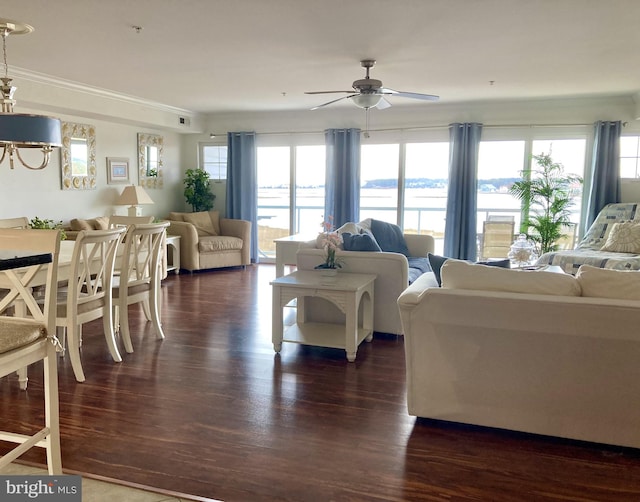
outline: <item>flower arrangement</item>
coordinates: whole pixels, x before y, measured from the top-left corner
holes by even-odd
[[[320,235],[323,243],[323,247],[326,253],[325,262],[315,267],[318,269],[335,269],[342,268],[342,266],[336,258],[336,252],[342,243],[341,235],[333,231],[333,219],[330,215],[326,220],[322,222],[323,231]]]

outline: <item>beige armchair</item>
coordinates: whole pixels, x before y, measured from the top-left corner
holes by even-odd
[[[170,223],[166,234],[180,236],[180,267],[189,271],[238,266],[245,266],[250,264],[251,222],[244,220],[220,218],[218,211],[204,211],[193,213],[185,213],[173,212],[168,215],[167,219]]]

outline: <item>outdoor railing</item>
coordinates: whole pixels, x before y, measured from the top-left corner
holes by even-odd
[[[427,233],[434,235],[436,248],[436,252],[442,252],[444,231],[444,224],[446,208],[410,208],[403,208],[405,231],[418,234]],[[325,208],[318,206],[298,206],[294,208],[295,216],[294,221],[296,226],[290,234],[287,228],[281,228],[280,237],[292,234],[321,232],[321,221],[316,221],[318,212],[323,212]],[[519,233],[521,213],[519,208],[501,208],[483,207],[477,209],[478,232],[482,234],[482,222],[488,219],[489,215],[506,215],[514,217],[515,225],[515,234]],[[261,258],[275,258],[275,246],[271,237],[258,241]],[[397,214],[397,208],[366,206],[362,206],[360,214],[374,212],[388,212]],[[266,210],[278,213],[284,212],[288,213],[290,207],[283,205],[259,205],[258,212]],[[261,221],[266,221],[277,216],[262,216],[257,217],[259,228]],[[306,211],[313,211],[314,216],[305,219],[302,214]],[[580,215],[576,213],[571,216],[573,221],[578,221]],[[435,213],[442,213],[442,218],[438,219],[433,218]],[[433,225],[436,221],[440,225]]]

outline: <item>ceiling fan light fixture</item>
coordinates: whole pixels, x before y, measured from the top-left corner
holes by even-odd
[[[368,93],[362,93],[352,97],[351,100],[354,104],[360,108],[367,109],[372,108],[377,106],[383,98],[383,96],[378,94]]]

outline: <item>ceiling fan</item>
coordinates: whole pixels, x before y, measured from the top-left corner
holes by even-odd
[[[397,91],[389,88],[383,87],[380,80],[370,78],[369,73],[371,68],[375,65],[376,61],[372,59],[360,60],[361,65],[366,71],[365,78],[356,80],[353,82],[352,86],[355,91],[318,91],[304,92],[309,94],[347,93],[347,95],[311,108],[312,111],[348,98],[357,106],[366,110],[373,108],[383,109],[392,106],[385,98],[385,96],[393,96],[423,100],[432,101],[438,100],[440,96],[411,92]]]

